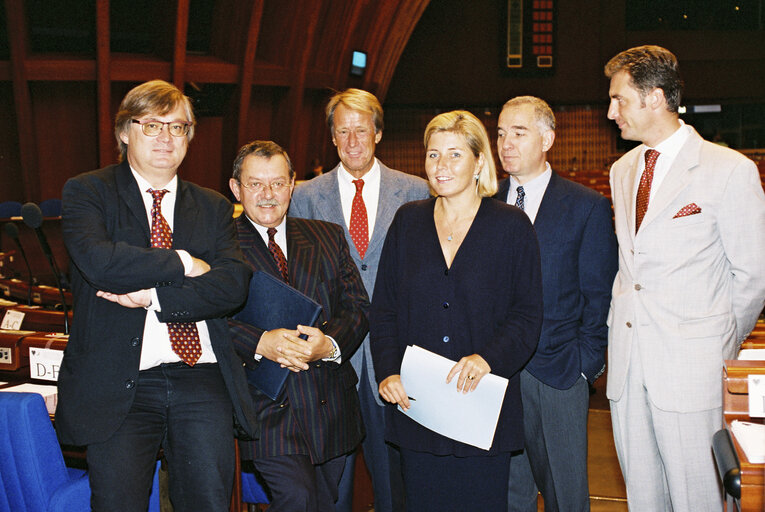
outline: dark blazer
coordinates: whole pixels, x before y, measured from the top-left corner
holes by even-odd
[[[591,384],[604,370],[608,331],[606,323],[611,296],[611,289],[617,268],[617,248],[609,200],[595,191],[559,176],[553,172],[539,208],[534,225],[541,253],[544,306],[544,318],[538,348],[526,368],[534,377],[546,384],[557,389],[569,389],[583,373]],[[496,198],[506,202],[509,192],[509,178],[500,182]]]
[[[143,332],[147,311],[142,308],[130,309],[97,297],[95,292],[102,290],[120,294],[142,289],[156,288],[162,310],[156,313],[161,321],[206,321],[214,353],[231,398],[236,419],[246,434],[255,435],[254,413],[248,398],[244,373],[233,352],[225,316],[245,302],[250,271],[243,260],[234,230],[232,204],[218,193],[179,179],[174,216],[173,249],[183,249],[208,263],[212,269],[200,277],[184,278],[184,267],[174,250],[150,248],[150,228],[141,194],[128,164],[124,163],[80,175],[67,181],[63,189],[62,233],[71,259],[71,277],[74,300],[74,318],[58,381],[57,432],[62,443],[84,445],[108,439],[123,421],[133,401],[138,375]]]
[[[417,345],[456,361],[464,356],[478,353],[488,362],[492,373],[509,379],[492,447],[487,451],[448,439],[421,426],[398,411],[395,405],[388,404],[386,410],[386,439],[401,447],[440,455],[477,456],[517,450],[523,448],[523,428],[519,373],[531,356],[537,344],[542,320],[542,291],[538,243],[528,217],[519,209],[485,197],[450,267],[446,267],[436,230],[433,214],[436,198],[406,204],[399,209],[389,229],[381,257],[370,316],[370,341],[377,379],[381,382],[390,375],[399,374],[404,351],[408,345]]]
[[[340,347],[342,363],[319,361],[311,363],[309,370],[289,374],[284,391],[275,402],[251,385],[250,390],[261,428],[259,441],[242,443],[243,458],[250,458],[294,454],[310,455],[312,462],[318,464],[353,450],[363,438],[363,428],[355,386],[358,380],[348,357],[358,348],[368,330],[367,311],[369,303],[359,272],[353,262],[341,227],[332,223],[288,217],[286,227],[288,269],[291,285],[320,303],[323,309],[317,324],[326,335],[333,337]],[[280,278],[278,267],[262,238],[244,214],[235,221],[239,239],[246,259],[254,270],[262,270]],[[254,355],[263,330],[234,320],[229,320],[235,349],[246,366],[257,366]]]

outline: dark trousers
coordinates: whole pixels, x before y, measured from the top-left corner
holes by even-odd
[[[507,487],[510,453],[501,453],[495,456],[459,457],[449,455],[441,456],[401,448],[401,457],[406,497],[406,512],[459,512],[470,511],[493,512],[505,512],[507,505]]]
[[[404,491],[399,449],[385,442],[385,407],[377,404],[374,397],[378,395],[378,389],[370,389],[364,363],[358,391],[361,412],[365,427],[366,435],[362,443],[364,459],[371,476],[374,493],[374,512],[400,512],[404,510]],[[339,498],[335,508],[335,512],[352,512],[355,463],[355,453],[348,458],[339,487]]]
[[[525,449],[523,453],[512,457],[510,467],[508,510],[514,512],[536,512],[538,488],[543,497],[546,512],[573,512],[590,511],[587,471],[587,422],[589,403],[589,389],[585,379],[580,377],[570,389],[559,390],[546,385],[524,370],[520,375],[524,415]]]
[[[124,422],[111,438],[104,442],[91,444],[86,448],[92,494],[91,505],[95,512],[146,512],[157,454],[161,446],[168,464],[169,492],[175,512],[226,511],[230,504],[234,473],[233,408],[217,364],[201,364],[191,367],[182,363],[172,363],[139,372],[134,401]]]
[[[338,457],[317,465],[312,464],[309,456],[303,455],[282,455],[284,456],[263,457],[254,461],[254,465],[267,485],[270,497],[269,512],[332,512],[337,499],[338,485],[346,460],[346,455]]]

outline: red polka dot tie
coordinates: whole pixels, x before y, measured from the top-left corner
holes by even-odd
[[[268,248],[275,260],[285,282],[289,283],[289,278],[286,258],[283,252],[279,246],[275,241],[275,235],[277,231],[275,228],[268,228],[267,232],[269,239],[268,244]]]
[[[184,362],[192,366],[197,362],[201,355],[201,345],[196,322],[174,322],[166,324],[168,331],[172,349]],[[151,231],[151,246],[157,248],[172,249],[172,232],[166,220],[161,212],[161,200],[168,190],[157,190],[149,189],[148,191],[153,197],[153,203],[151,211],[152,222]]]
[[[642,222],[648,206],[652,181],[656,162],[659,156],[659,152],[649,148],[645,153],[645,169],[640,179],[636,201],[636,216],[635,231],[637,232]]]
[[[356,192],[353,199],[349,230],[352,239],[360,257],[363,259],[369,243],[369,229],[367,213],[362,194],[364,183],[363,179],[353,180],[353,183],[356,187]]]

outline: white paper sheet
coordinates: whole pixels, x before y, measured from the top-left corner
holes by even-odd
[[[744,451],[749,462],[752,463],[765,463],[765,425],[756,423],[734,420],[731,424],[731,430]]]
[[[765,349],[742,349],[739,353],[738,360],[754,360],[756,361],[765,360]]]
[[[508,381],[508,379],[491,374],[484,376],[475,390],[466,394],[457,391],[457,376],[448,385],[445,378],[456,362],[417,346],[408,346],[405,352],[401,368],[401,379],[408,396],[415,399],[410,401],[411,406],[408,411],[399,410],[428,429],[455,440],[487,450],[491,447]]]

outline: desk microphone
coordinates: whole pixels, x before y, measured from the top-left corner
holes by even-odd
[[[19,230],[15,223],[11,222],[7,222],[4,226],[4,228],[6,235],[13,239],[25,263],[28,270],[29,281],[28,284],[28,299],[27,301],[29,307],[32,303],[32,288],[34,284],[34,279],[28,259],[26,256],[24,249],[19,238]]]
[[[61,281],[61,275],[56,264],[54,257],[45,235],[41,228],[43,220],[43,215],[41,209],[35,203],[29,202],[22,206],[21,212],[24,223],[35,231],[39,243],[47,259],[54,274],[56,285],[60,293],[62,301],[62,309],[64,316],[64,333],[69,335],[68,314],[68,310],[64,293]]]

